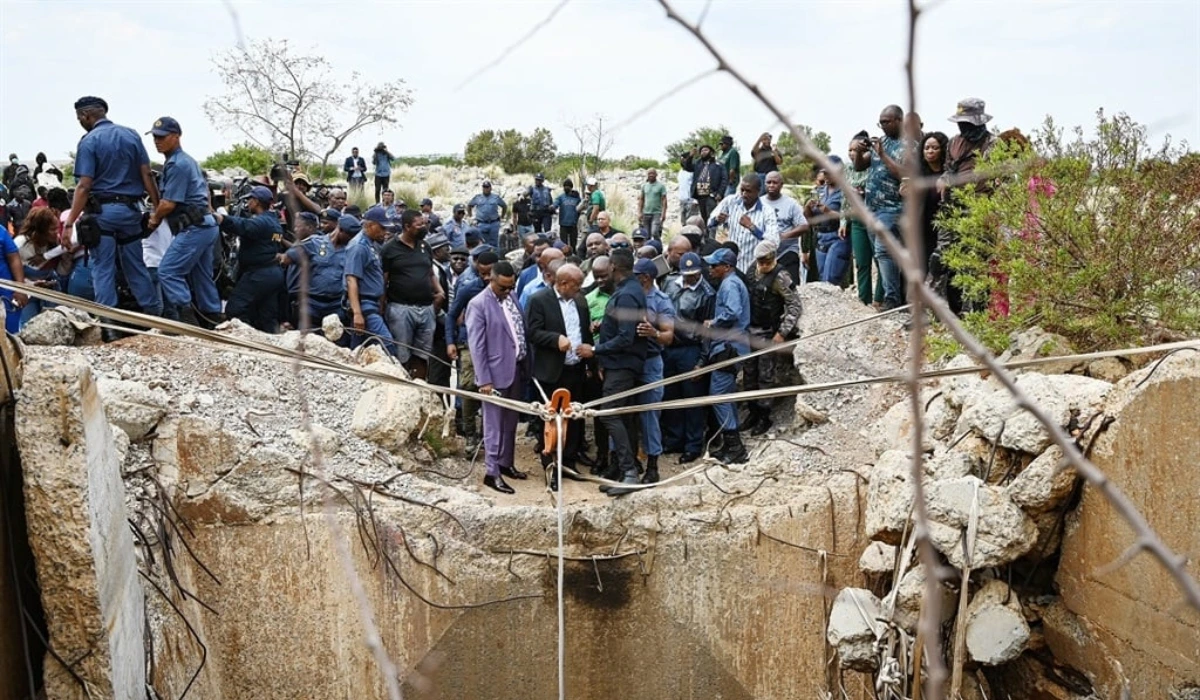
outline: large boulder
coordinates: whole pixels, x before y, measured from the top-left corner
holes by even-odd
[[[997,358],[1000,362],[1005,363],[1066,356],[1073,354],[1074,350],[1067,339],[1060,335],[1048,332],[1039,327],[1035,326],[1026,330],[1014,333],[1011,337],[1010,346]],[[1016,370],[1020,371],[1035,371],[1045,374],[1065,374],[1076,370],[1084,364],[1080,361],[1070,360],[1047,362],[1029,370]]]
[[[875,445],[878,453],[890,450],[911,451],[913,422],[910,401],[906,398],[894,405],[864,433]],[[934,393],[926,392],[921,395],[922,406],[929,406],[923,414],[922,451],[930,451],[935,449],[936,441],[948,439],[953,432],[958,418],[958,412],[948,401],[943,391]]]
[[[891,575],[896,568],[897,547],[878,541],[871,543],[863,552],[859,560],[859,569],[865,574],[874,576]]]
[[[954,567],[961,568],[967,563],[964,558],[963,538],[968,536],[968,528],[975,511],[976,529],[969,565],[973,569],[988,568],[1012,562],[1031,550],[1038,538],[1038,531],[1035,523],[1006,494],[1002,488],[991,486],[972,476],[931,482],[926,489],[931,539],[934,545]]]
[[[146,436],[166,414],[170,404],[170,398],[167,393],[159,389],[152,389],[141,382],[103,378],[98,380],[97,384],[109,421],[122,429],[133,443]]]
[[[960,421],[960,428],[972,428],[992,443],[1005,448],[1035,455],[1042,453],[1051,443],[1049,431],[1029,412],[1019,408],[1012,396],[1006,389],[1001,388],[983,395],[975,395],[973,402],[964,405]],[[1106,382],[1076,375],[1045,375],[1037,373],[1028,373],[1017,377],[1017,384],[1040,410],[1061,428],[1070,425],[1074,416],[1082,423],[1100,410],[1105,396],[1112,386]]]
[[[841,668],[869,672],[878,669],[878,657],[874,646],[883,626],[878,620],[881,614],[881,604],[878,598],[868,590],[855,588],[845,588],[838,594],[833,603],[827,627],[827,642],[838,650]]]
[[[895,545],[899,543],[907,527],[914,499],[911,471],[911,461],[905,452],[894,450],[882,453],[869,475],[864,527],[866,535],[872,539]]]
[[[424,391],[415,384],[405,383],[381,382],[361,395],[354,412],[351,427],[355,435],[391,452],[398,452],[417,438],[420,430],[438,432],[442,423],[443,411],[441,403],[428,392]],[[398,378],[404,377],[402,368],[379,362],[371,364],[371,368]]]

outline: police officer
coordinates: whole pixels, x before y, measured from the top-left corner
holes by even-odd
[[[276,333],[286,301],[286,288],[283,270],[277,261],[283,242],[283,231],[278,215],[271,209],[275,195],[265,186],[254,186],[247,205],[251,215],[248,219],[217,215],[221,230],[239,237],[238,277],[227,304],[226,312],[229,317],[238,319],[263,332]]]
[[[469,225],[466,219],[466,207],[461,204],[454,204],[452,212],[452,218],[448,221],[442,224],[440,231],[448,240],[452,247],[467,246],[465,234]]]
[[[328,235],[333,233],[338,226],[341,216],[340,212],[331,208],[327,208],[320,213],[320,217],[319,226],[322,233]]]
[[[149,218],[148,229],[154,231],[164,219],[174,236],[158,267],[158,277],[165,303],[176,308],[180,321],[211,328],[221,321],[221,302],[213,275],[213,256],[219,234],[215,219],[209,210],[209,191],[206,177],[196,161],[180,147],[181,127],[175,118],[163,117],[155,121],[149,134],[153,137],[157,151],[165,156],[160,201]]]
[[[721,248],[703,260],[709,264],[712,278],[719,282],[713,318],[705,324],[711,328],[711,342],[707,358],[707,364],[713,364],[747,354],[749,350],[747,335],[750,322],[750,303],[748,290],[737,274],[737,256],[731,249]],[[739,434],[735,403],[719,403],[713,406],[719,428],[722,432],[723,446],[712,456],[725,464],[740,464],[747,461],[748,456]],[[714,396],[735,393],[738,364],[733,364],[710,372],[709,393]]]
[[[384,317],[381,302],[386,292],[380,249],[387,236],[388,217],[382,207],[376,206],[365,211],[362,231],[352,239],[347,248],[344,275],[346,298],[343,308],[351,320],[351,325],[355,332],[351,336],[351,348],[365,344],[371,337],[378,337],[390,353],[395,354],[395,344]]]
[[[141,241],[144,235],[141,201],[144,195],[149,194],[151,206],[158,208],[159,193],[149,166],[148,155],[137,132],[130,128],[116,125],[107,118],[108,104],[101,98],[89,96],[81,98],[74,104],[77,120],[87,132],[78,145],[75,165],[76,191],[64,230],[71,230],[83,213],[90,198],[94,203],[95,227],[99,232],[98,240],[91,240],[90,262],[96,302],[111,307],[117,306],[116,279],[118,260],[129,286],[143,313],[158,316],[162,313],[161,297],[144,262]],[[116,334],[106,328],[102,334],[106,341],[115,340]]]
[[[756,267],[750,276],[750,335],[763,343],[780,344],[796,334],[802,310],[801,300],[790,275],[776,259],[777,245],[770,241],[762,241],[755,248]],[[777,370],[778,356],[774,353],[768,353],[743,363],[744,388],[748,391],[773,387],[778,384]],[[762,435],[772,427],[770,399],[758,399],[749,403],[750,418],[741,428],[754,436]]]
[[[332,234],[317,234],[290,248],[279,258],[282,265],[298,271],[302,261],[307,258],[309,269],[308,305],[309,317],[309,327],[317,327],[326,316],[340,312],[344,295],[344,271],[348,244],[362,229],[361,223],[353,216],[342,216]]]
[[[535,233],[549,233],[552,227],[553,214],[552,209],[554,202],[551,189],[544,184],[544,174],[539,173],[535,175],[535,183],[528,191],[531,204],[531,213]]]
[[[664,351],[664,377],[672,377],[694,370],[699,364],[706,335],[702,326],[714,315],[715,291],[704,278],[702,260],[696,253],[688,252],[679,257],[678,271],[667,276],[664,282],[664,291],[673,303],[676,318],[673,343]],[[682,452],[679,463],[684,464],[696,461],[704,453],[705,414],[702,406],[668,411],[663,414],[661,425],[665,452]],[[694,378],[665,386],[663,400],[690,399],[706,394],[707,382],[706,378]]]
[[[468,216],[474,217],[484,242],[495,247],[499,246],[500,221],[506,216],[508,207],[500,196],[492,193],[492,184],[490,180],[483,180],[482,185],[482,193],[474,196],[468,203]]]

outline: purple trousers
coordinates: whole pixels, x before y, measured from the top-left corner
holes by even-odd
[[[498,476],[502,466],[515,467],[514,456],[518,416],[517,412],[485,401],[482,406],[483,424],[483,435],[486,471],[487,475]],[[521,381],[516,381],[511,386],[503,388],[494,387],[494,395],[516,400],[520,397]]]

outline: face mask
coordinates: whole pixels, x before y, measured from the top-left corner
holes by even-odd
[[[414,236],[416,240],[421,240],[425,238],[428,232],[426,227],[421,227],[414,230]]]
[[[965,122],[958,122],[960,134],[969,141],[974,142],[980,141],[987,133],[987,129],[985,125],[976,125]]]

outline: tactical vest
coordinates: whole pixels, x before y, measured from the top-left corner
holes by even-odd
[[[776,279],[782,267],[777,265],[773,270],[755,281],[750,290],[751,302],[751,326],[767,330],[778,331],[785,309],[784,297],[773,292],[773,287]]]

